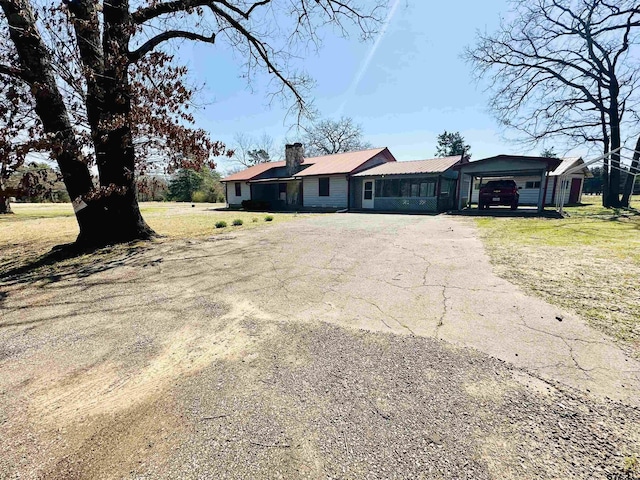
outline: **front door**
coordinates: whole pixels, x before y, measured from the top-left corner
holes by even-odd
[[[363,198],[362,205],[363,209],[374,209],[374,183],[372,180],[364,181],[363,190]]]
[[[571,184],[571,186],[569,198],[569,202],[570,204],[574,204],[578,203],[579,198],[580,194],[580,189],[582,180],[579,178],[573,178]]]

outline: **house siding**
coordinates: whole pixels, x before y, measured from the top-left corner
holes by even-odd
[[[584,186],[584,175],[578,174],[574,175],[569,175],[566,179],[567,183],[568,181],[568,186],[565,191],[564,200],[563,204],[569,204],[571,185],[572,181],[577,178],[581,180],[580,190],[577,201],[581,202],[582,195],[582,191]],[[556,197],[560,196],[560,184],[559,181],[556,190]],[[555,180],[559,180],[559,177],[551,177]],[[551,203],[555,204],[555,200]]]
[[[315,208],[347,208],[348,202],[348,181],[346,175],[330,175],[329,196],[319,196],[319,184],[318,179],[327,176],[311,177],[303,177],[303,203],[304,207]]]
[[[241,205],[242,201],[251,199],[250,185],[245,182],[228,182],[227,185],[227,190],[228,196],[227,201],[229,205]],[[236,196],[235,185],[237,183],[241,183],[241,196]]]

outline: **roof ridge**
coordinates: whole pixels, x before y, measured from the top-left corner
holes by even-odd
[[[389,147],[378,147],[374,148],[358,150],[354,150],[346,152],[341,152],[328,154],[309,157],[303,157],[306,158],[319,158],[335,156],[340,155],[346,155],[350,154],[366,152],[371,151],[380,151],[384,150]]]
[[[428,161],[437,160],[442,160],[452,158],[450,159],[456,158],[460,159],[462,157],[459,155],[449,155],[451,156],[440,157],[436,157],[424,159],[414,160],[399,160],[396,162],[401,163],[411,163]]]

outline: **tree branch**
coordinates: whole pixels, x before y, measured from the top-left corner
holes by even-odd
[[[270,72],[276,76],[293,94],[296,98],[298,104],[303,106],[305,102],[300,93],[296,88],[294,84],[283,75],[280,70],[272,61],[265,47],[264,43],[258,39],[239,22],[226,12],[214,5],[208,5],[213,12],[226,20],[237,32],[241,34],[256,51]]]
[[[215,0],[174,0],[166,2],[159,3],[149,7],[144,7],[140,8],[130,16],[135,24],[141,24],[147,21],[162,15],[183,11],[198,7],[204,6]]]
[[[6,65],[0,64],[0,75],[4,75],[19,79],[23,81],[29,83],[22,69],[13,67]]]
[[[132,64],[136,62],[145,55],[151,51],[162,42],[176,38],[182,38],[196,41],[200,41],[213,44],[215,43],[216,35],[206,36],[191,32],[176,30],[164,32],[152,38],[143,44],[137,49],[129,53],[129,60]]]

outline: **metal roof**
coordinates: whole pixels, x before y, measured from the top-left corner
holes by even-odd
[[[237,172],[226,177],[221,180],[222,182],[239,181],[247,181],[273,168],[282,167],[286,166],[285,161],[279,161],[275,162],[269,162],[257,164],[239,172]]]
[[[395,159],[386,147],[315,157],[303,158],[302,165],[312,165],[294,176],[299,177],[314,175],[347,174],[354,171],[364,163],[379,154],[384,152],[390,161],[395,162]],[[249,181],[258,176],[274,168],[285,167],[286,161],[277,161],[258,164],[236,173],[230,175],[222,179],[221,182],[242,181]]]
[[[354,177],[386,175],[428,174],[435,173],[440,173],[444,172],[461,161],[461,155],[446,157],[412,161],[389,162],[355,174]]]
[[[258,164],[236,173],[230,175],[222,179],[221,182],[242,181],[248,181],[272,169],[277,168],[286,167],[286,161],[276,161],[274,162],[267,162]],[[312,165],[317,159],[323,157],[317,157],[315,158],[304,158],[301,165]]]
[[[313,176],[318,175],[348,174],[356,170],[364,163],[377,155],[384,152],[391,162],[395,163],[395,159],[391,153],[384,147],[359,151],[315,157],[305,159],[313,162],[313,165],[295,175],[297,177]]]
[[[566,157],[561,159],[562,163],[552,172],[551,171],[550,176],[557,176],[562,175],[566,171],[573,167],[576,167],[580,164],[584,164],[582,157]],[[584,173],[587,178],[592,178],[593,176],[589,170],[585,165],[581,173]]]
[[[537,164],[546,164],[547,171],[552,171],[563,161],[557,158],[511,155],[502,154],[495,156],[456,165],[456,170],[471,170],[478,169],[478,165],[486,166],[495,162],[504,161],[524,164],[529,163],[534,165]],[[491,167],[488,167],[487,173],[491,171]],[[507,172],[500,172],[500,173],[509,175]]]

